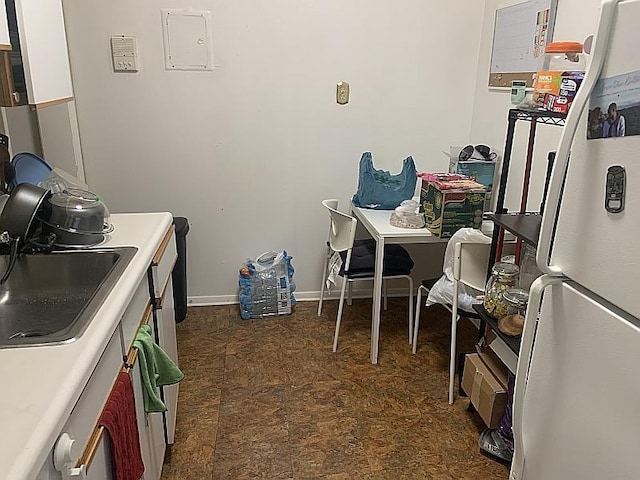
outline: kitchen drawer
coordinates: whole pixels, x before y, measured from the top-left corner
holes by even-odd
[[[177,257],[177,253],[175,235],[175,227],[172,225],[168,230],[161,244],[153,258],[151,265],[152,288],[156,299],[162,298],[163,293],[166,289],[167,284],[173,270]]]
[[[104,406],[123,364],[122,359],[119,331],[117,329],[111,338],[90,379],[82,393],[61,433],[67,433],[75,442],[71,451],[72,464],[87,462],[85,456],[90,450],[99,451],[109,448],[101,440],[97,447],[89,444]]]
[[[125,357],[131,348],[139,327],[144,318],[151,314],[151,304],[149,296],[149,287],[145,278],[139,284],[121,321],[123,336],[123,349],[121,353],[121,357]]]

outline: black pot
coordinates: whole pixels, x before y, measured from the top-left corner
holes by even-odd
[[[86,247],[98,245],[103,242],[105,237],[104,234],[71,232],[43,222],[43,233],[47,234],[52,233],[56,235],[55,245],[61,247]]]
[[[109,211],[97,195],[87,191],[78,189],[68,189],[52,195],[45,203],[41,216],[44,233],[54,233],[56,237],[56,245],[66,247],[79,247],[96,245],[102,242],[105,234],[113,230],[109,220]]]
[[[3,241],[10,244],[9,262],[0,280],[0,285],[4,284],[10,275],[14,267],[20,248],[25,241],[30,238],[35,226],[35,218],[49,191],[34,185],[26,183],[23,183],[16,186],[12,191],[4,206],[0,215],[0,232],[4,236]]]
[[[35,225],[35,218],[38,211],[42,205],[49,192],[41,187],[26,183],[22,183],[15,187],[8,198],[0,216],[0,232],[7,232],[12,239],[17,239],[22,242],[29,237],[32,232]]]

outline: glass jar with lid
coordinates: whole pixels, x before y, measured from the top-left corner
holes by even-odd
[[[511,336],[516,336],[521,334],[523,330],[528,300],[528,292],[522,289],[515,288],[504,291],[502,296],[507,305],[507,310],[505,315],[499,319],[498,328],[501,332]]]
[[[492,268],[491,275],[486,285],[483,305],[488,314],[498,319],[507,314],[508,306],[502,295],[505,291],[516,287],[519,273],[519,267],[513,264],[498,262]]]

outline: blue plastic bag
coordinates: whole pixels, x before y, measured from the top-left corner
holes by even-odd
[[[417,173],[413,158],[410,156],[403,160],[402,171],[396,175],[392,175],[387,171],[374,169],[371,152],[364,152],[361,158],[359,168],[358,189],[352,199],[353,204],[358,207],[382,210],[392,210],[399,206],[401,202],[412,198],[415,192]]]

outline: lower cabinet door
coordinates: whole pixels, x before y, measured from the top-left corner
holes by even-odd
[[[84,476],[77,477],[90,480],[114,480],[112,458],[111,442],[108,434],[105,431],[100,437],[98,443],[90,447],[93,449],[90,463],[85,464]],[[35,480],[63,480],[69,477],[55,468],[53,461],[55,448],[48,456],[38,475]]]
[[[178,365],[178,357],[176,333],[175,314],[173,295],[173,289],[171,277],[170,276],[162,299],[161,308],[156,313],[159,343],[160,347],[167,353],[174,362]],[[167,436],[166,440],[169,445],[174,444],[175,433],[179,384],[163,386],[164,400],[167,407],[165,414]]]
[[[139,363],[137,359],[130,371],[134,392],[138,427],[139,432],[141,452],[145,468],[145,472],[143,478],[146,480],[158,480],[161,475],[166,445],[165,444],[163,413],[146,413],[144,410],[144,405],[142,385],[142,380]]]
[[[108,434],[105,432],[101,437],[101,439],[97,446],[90,468],[87,470],[85,479],[89,480],[110,480],[114,479],[113,473],[112,460],[111,442]]]

